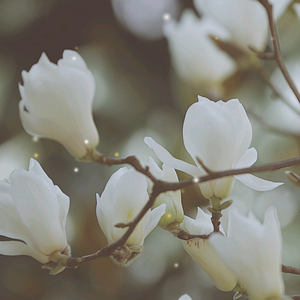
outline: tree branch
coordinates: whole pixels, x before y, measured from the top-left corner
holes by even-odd
[[[300,269],[290,266],[287,266],[282,264],[282,272],[284,273],[288,273],[293,274],[300,275]]]
[[[277,62],[278,66],[286,80],[296,97],[300,104],[300,94],[296,86],[287,69],[283,60],[280,45],[279,39],[273,14],[273,5],[267,0],[257,0],[258,2],[262,4],[266,11],[268,16],[269,25],[274,52],[273,54],[267,53],[265,53],[258,51],[252,47],[249,47],[257,56],[263,59],[273,59]]]
[[[230,176],[243,174],[277,170],[288,167],[300,164],[300,157],[295,158],[278,162],[265,164],[246,168],[228,170],[215,172],[210,170],[212,173],[199,177],[195,182],[195,178],[188,179],[180,182],[167,182],[156,179],[150,172],[148,167],[142,167],[142,166],[136,157],[132,156],[122,159],[107,158],[99,154],[95,155],[95,162],[100,164],[109,165],[129,164],[135,168],[139,172],[143,174],[153,181],[153,190],[148,201],[138,215],[130,222],[126,224],[116,224],[120,227],[128,227],[128,229],[120,239],[104,247],[100,250],[90,255],[79,257],[69,257],[66,266],[72,268],[76,267],[86,262],[94,260],[101,257],[107,257],[113,254],[117,249],[125,244],[139,222],[147,212],[153,205],[158,195],[167,191],[173,191],[199,183]],[[179,233],[179,238],[185,240],[196,238],[208,239],[209,235],[197,235],[189,234],[183,231]]]

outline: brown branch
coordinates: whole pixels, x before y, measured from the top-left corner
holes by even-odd
[[[132,221],[127,224],[116,224],[122,227],[128,227],[128,229],[120,239],[96,252],[90,255],[79,257],[69,257],[65,267],[74,268],[86,262],[94,260],[101,257],[107,257],[117,252],[119,247],[123,246],[132,233],[139,222],[147,212],[153,205],[158,195],[167,191],[173,191],[190,186],[196,183],[200,183],[215,179],[236,175],[251,173],[277,170],[288,167],[300,164],[300,157],[279,162],[266,164],[258,166],[214,172],[207,175],[201,176],[195,183],[195,178],[193,178],[179,182],[168,182],[157,180],[151,173],[147,167],[143,168],[135,156],[130,156],[124,159],[116,159],[104,157],[99,154],[95,161],[100,164],[110,165],[129,164],[135,168],[139,172],[145,175],[154,182],[152,193],[148,201],[140,212]],[[183,233],[180,238],[185,240],[192,238],[202,238],[207,239],[207,235],[191,235]]]
[[[284,273],[288,273],[293,274],[300,275],[300,269],[298,268],[293,267],[291,266],[287,266],[282,264],[282,272]]]
[[[205,171],[209,174],[213,173],[213,171],[206,166],[200,158],[196,156],[196,158],[198,162]]]
[[[300,295],[290,295],[292,296],[287,296],[295,300],[300,300]]]
[[[178,238],[184,240],[188,240],[196,238],[207,239],[209,238],[211,234],[206,234],[200,235],[194,234],[190,234],[187,232],[183,230],[179,231],[179,232],[177,236]]]
[[[259,57],[259,58],[267,60],[274,60],[276,59],[274,53],[269,53],[261,51],[260,51],[254,47],[250,45],[247,47]]]
[[[283,60],[281,51],[279,39],[273,14],[273,5],[268,1],[270,0],[257,0],[258,2],[262,4],[266,11],[268,16],[269,25],[274,52],[273,56],[277,63],[282,73],[293,92],[300,103],[300,94],[296,86],[287,69]],[[266,54],[266,57],[260,57],[263,56],[261,52],[257,53],[256,49],[254,52],[258,55],[258,57],[262,58],[273,57],[269,55],[271,54]],[[253,52],[253,46],[252,49],[250,48]]]

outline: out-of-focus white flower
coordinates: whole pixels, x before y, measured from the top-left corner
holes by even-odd
[[[266,12],[262,5],[256,1],[242,0],[194,0],[194,4],[200,13],[211,18],[220,25],[227,29],[232,34],[232,42],[236,45],[245,50],[248,51],[248,45],[252,45],[260,50],[264,50],[267,44],[268,32],[268,21]],[[291,0],[273,0],[274,8],[274,15],[276,19],[280,17],[286,9]]]
[[[294,9],[299,19],[300,19],[300,3],[295,3],[293,6]]]
[[[180,189],[176,191],[169,191],[165,193],[160,194],[156,199],[153,207],[157,207],[164,203],[166,205],[166,209],[165,213],[161,218],[158,224],[163,228],[168,230],[169,229],[171,230],[183,221],[184,217],[184,214],[181,199],[181,194]],[[153,159],[150,156],[148,164],[150,172],[154,175],[157,179],[169,182],[178,182],[178,177],[175,170],[167,165],[163,164],[162,169],[160,169]],[[148,191],[150,195],[153,185],[152,181],[148,180]]]
[[[264,224],[261,224],[252,213],[247,217],[240,215],[236,210],[232,209],[229,214],[229,222],[228,226],[227,237],[217,234],[212,235],[209,240],[221,258],[236,275],[240,284],[242,285],[251,299],[255,300],[280,299],[284,299],[284,284],[281,273],[282,253],[282,241],[280,227],[275,208],[271,208],[266,212]]]
[[[252,129],[251,124],[241,103],[236,98],[226,102],[221,101],[213,102],[206,98],[198,96],[198,102],[191,105],[186,114],[183,126],[183,138],[185,147],[195,162],[198,167],[174,158],[170,153],[158,144],[151,137],[146,137],[145,141],[163,163],[193,176],[198,177],[205,174],[197,158],[201,159],[204,164],[213,171],[218,171],[237,168],[249,167],[257,161],[257,151],[253,148],[248,149],[250,145],[252,137]],[[271,190],[282,184],[268,181],[261,179],[250,174],[245,174],[232,177],[227,177],[199,184],[203,196],[209,199],[213,197],[224,199],[230,195],[236,178],[250,188],[260,191],[264,191]]]
[[[265,121],[269,124],[274,127],[292,134],[293,135],[300,135],[300,105],[295,95],[287,83],[282,74],[278,67],[274,72],[271,77],[271,81],[273,85],[277,87],[277,88],[280,93],[289,104],[284,103],[281,99],[272,97],[272,99],[268,99],[262,118]],[[300,90],[300,69],[299,56],[292,58],[286,62],[287,67],[290,74],[299,92]]]
[[[192,298],[187,294],[185,294],[181,296],[178,300],[192,300]]]
[[[123,236],[128,228],[118,228],[113,225],[120,223],[127,223],[134,219],[147,202],[149,198],[147,191],[147,181],[145,176],[132,169],[121,168],[111,176],[101,196],[97,195],[97,204],[96,211],[99,224],[106,237],[109,244],[114,242]],[[131,262],[142,251],[144,240],[149,233],[153,230],[158,223],[161,217],[165,212],[165,203],[151,211],[148,211],[138,224],[126,242],[125,246],[122,250],[121,256],[114,256],[115,261],[119,262],[120,264],[125,265]]]
[[[194,3],[199,12],[214,19],[219,24],[226,28],[232,35],[232,40],[235,45],[237,45],[243,49],[247,50],[248,45],[250,44],[263,51],[267,43],[268,31],[268,25],[267,16],[265,11],[261,4],[255,1],[243,0],[194,0]]]
[[[57,65],[50,62],[45,53],[42,54],[38,63],[32,66],[29,72],[23,71],[22,75],[24,82],[24,86],[18,85],[22,99],[19,105],[20,118],[25,129],[30,135],[41,137],[45,137],[59,142],[74,156],[79,159],[84,159],[88,153],[93,152],[99,141],[98,133],[93,120],[92,113],[92,103],[95,91],[95,83],[92,75],[82,58],[77,52],[69,50],[65,50],[63,54],[63,58],[59,60]]]
[[[168,41],[174,67],[179,76],[185,80],[194,84],[201,84],[207,88],[213,89],[218,88],[222,82],[236,71],[236,64],[227,54],[219,49],[209,37],[211,35],[218,37],[226,41],[230,38],[230,34],[221,26],[207,17],[199,19],[192,10],[184,10],[180,21],[177,25],[173,20],[166,22],[164,29],[165,35]]]
[[[162,27],[165,19],[166,20],[173,17],[177,17],[179,10],[180,6],[178,0],[112,0],[112,5],[115,13],[118,19],[123,26],[138,37],[142,39],[156,40],[163,37]]]
[[[212,246],[209,240],[205,239],[196,238],[186,241],[181,241],[185,249],[189,254],[203,269],[207,273],[214,283],[219,290],[226,291],[230,291],[234,289],[237,284],[237,278],[235,274],[224,264],[219,256]],[[198,212],[195,220],[190,218],[186,216],[184,218],[183,226],[182,226],[185,231],[191,234],[210,234],[213,230],[213,226],[211,220],[211,215],[207,214],[198,207]],[[222,226],[221,231],[223,232]]]
[[[7,255],[29,255],[44,264],[54,262],[58,262],[55,258],[61,254],[68,254],[68,248],[65,229],[66,222],[66,218],[69,208],[69,197],[64,194],[58,186],[54,185],[52,181],[46,174],[38,162],[31,158],[29,167],[29,171],[21,170],[16,170],[10,175],[9,180],[0,181],[0,235],[21,241],[0,241],[0,254]],[[57,274],[57,268],[56,270],[51,273]],[[60,267],[61,272],[65,267]]]

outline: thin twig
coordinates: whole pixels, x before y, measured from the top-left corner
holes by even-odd
[[[209,238],[211,234],[207,234],[206,236],[206,234],[200,235],[194,234],[190,234],[187,232],[183,230],[182,230],[178,233],[177,237],[180,239],[185,240],[195,239],[193,238],[207,239]]]
[[[274,52],[274,58],[276,61],[282,73],[293,92],[300,103],[300,94],[296,86],[287,69],[283,60],[281,51],[279,39],[273,14],[273,5],[267,0],[257,0],[258,2],[262,4],[266,11],[268,16],[269,25]],[[273,58],[268,52],[266,55],[266,57],[262,57],[262,53],[257,53],[257,51],[254,51],[258,56],[264,59],[268,57],[272,57]],[[250,48],[253,52],[253,46],[252,49]]]
[[[90,255],[79,257],[70,257],[67,262],[66,267],[74,268],[86,262],[94,260],[101,257],[107,257],[113,254],[117,249],[125,244],[139,222],[147,212],[153,205],[158,195],[167,191],[173,191],[193,185],[196,183],[194,178],[178,182],[168,182],[157,180],[151,173],[147,167],[143,168],[135,156],[130,156],[124,159],[115,159],[102,156],[97,158],[96,162],[100,164],[113,165],[125,164],[126,163],[131,165],[139,172],[145,175],[154,182],[152,193],[149,200],[137,216],[128,224],[123,224],[125,228],[128,225],[128,229],[120,239],[96,252]],[[300,157],[291,159],[252,167],[214,172],[207,175],[202,176],[198,178],[197,182],[200,183],[229,176],[260,172],[277,170],[288,167],[300,164]],[[199,235],[190,235],[191,238],[206,238],[206,234],[202,237]]]
[[[282,264],[282,272],[284,273],[288,273],[293,274],[300,275],[300,269],[290,266],[287,266]]]
[[[213,173],[213,171],[206,166],[200,158],[196,156],[196,158],[198,162],[205,171],[209,174]]]
[[[260,51],[254,47],[250,45],[247,47],[259,57],[259,58],[267,60],[275,60],[275,56],[274,53],[269,53]]]

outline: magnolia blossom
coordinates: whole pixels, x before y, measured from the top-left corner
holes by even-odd
[[[184,214],[181,199],[181,194],[180,189],[176,191],[170,191],[160,194],[156,199],[153,207],[157,207],[164,203],[166,206],[166,210],[164,215],[160,218],[159,224],[162,228],[171,230],[176,228],[176,226],[182,222],[184,218]],[[150,171],[157,179],[165,181],[174,182],[178,182],[178,178],[175,170],[167,165],[163,164],[162,169],[159,168],[153,159],[150,156],[149,159],[148,166]],[[152,191],[153,184],[152,181],[148,180],[148,189],[149,195]]]
[[[11,173],[9,179],[0,182],[0,235],[19,240],[20,241],[0,241],[0,254],[7,255],[29,255],[44,264],[51,262],[57,262],[55,258],[61,253],[68,254],[68,248],[65,228],[66,222],[66,218],[69,208],[69,197],[64,194],[58,186],[54,185],[52,181],[46,174],[38,162],[31,158],[29,167],[29,171],[19,169]],[[64,269],[62,266],[59,271]]]
[[[164,20],[178,15],[180,6],[179,1],[175,0],[112,0],[112,5],[115,14],[119,22],[126,28],[131,32],[138,37],[142,39],[157,40],[163,38],[163,32],[162,28],[163,26]]]
[[[147,202],[149,197],[147,191],[147,181],[145,176],[132,169],[124,167],[121,168],[111,176],[101,196],[101,198],[97,193],[97,205],[96,209],[97,217],[100,226],[107,239],[108,243],[110,244],[116,241],[124,235],[128,228],[118,228],[113,225],[120,223],[127,223],[134,219]],[[165,212],[165,204],[164,204],[150,211],[148,211],[138,224],[127,241],[122,253],[113,257],[115,260],[123,265],[127,264],[141,252],[143,248],[143,244],[146,237],[155,227],[158,223],[161,217]]]
[[[22,74],[24,86],[18,85],[22,99],[19,105],[20,116],[24,129],[31,135],[41,137],[45,137],[59,142],[74,156],[79,159],[85,159],[86,155],[94,150],[99,141],[98,133],[93,120],[92,113],[92,103],[95,91],[95,82],[92,73],[88,70],[86,65],[82,58],[77,52],[69,50],[65,50],[63,54],[63,58],[59,60],[57,65],[50,62],[45,53],[42,54],[38,63],[32,66],[29,72],[23,71]]]
[[[194,0],[195,7],[197,8],[202,15],[212,18],[215,22],[228,30],[231,34],[233,43],[248,52],[248,45],[252,45],[263,51],[267,45],[268,31],[268,22],[267,15],[263,6],[258,1],[244,0]],[[277,20],[280,17],[292,1],[293,0],[274,0],[269,2],[274,3],[274,15]]]
[[[219,290],[226,291],[231,291],[236,287],[237,283],[237,277],[227,266],[221,259],[213,247],[208,239],[195,238],[187,241],[181,241],[185,249],[189,254],[203,269],[207,273],[214,283]],[[183,229],[189,233],[194,234],[210,234],[213,230],[213,226],[211,220],[211,215],[207,214],[198,207],[198,212],[195,220],[185,216],[183,224]],[[223,232],[222,226],[221,231]]]
[[[276,209],[272,207],[266,212],[264,224],[261,224],[251,212],[248,217],[240,215],[235,209],[231,209],[229,216],[229,222],[228,226],[227,237],[217,234],[212,235],[209,240],[219,255],[238,278],[239,283],[243,286],[250,298],[254,300],[280,299],[284,298],[284,284],[281,273],[282,253],[282,241],[280,227],[277,217]]]
[[[294,3],[293,7],[299,19],[300,19],[300,3]]]
[[[252,129],[251,124],[242,105],[237,99],[233,99],[226,102],[221,101],[215,102],[203,97],[199,96],[198,102],[191,105],[186,114],[183,126],[183,138],[185,147],[195,162],[198,167],[174,158],[170,153],[157,143],[151,137],[146,137],[145,141],[148,146],[153,149],[158,158],[167,165],[196,177],[204,175],[205,173],[197,159],[201,159],[206,166],[213,171],[218,171],[237,168],[249,167],[257,161],[257,151],[253,148],[248,149],[252,139]],[[261,179],[250,174],[245,174],[232,177],[227,177],[199,184],[203,197],[210,198],[215,197],[224,199],[230,195],[236,178],[250,188],[260,191],[264,191],[271,190],[283,183],[275,183]]]
[[[219,84],[236,71],[236,64],[227,54],[222,51],[210,40],[209,35],[217,36],[225,40],[230,39],[230,34],[221,26],[220,26],[207,17],[199,19],[192,10],[185,10],[183,13],[179,23],[177,24],[172,20],[165,23],[164,32],[169,44],[169,48],[171,53],[173,65],[176,71],[180,77],[189,82],[196,84],[200,84],[211,89],[218,88]]]

